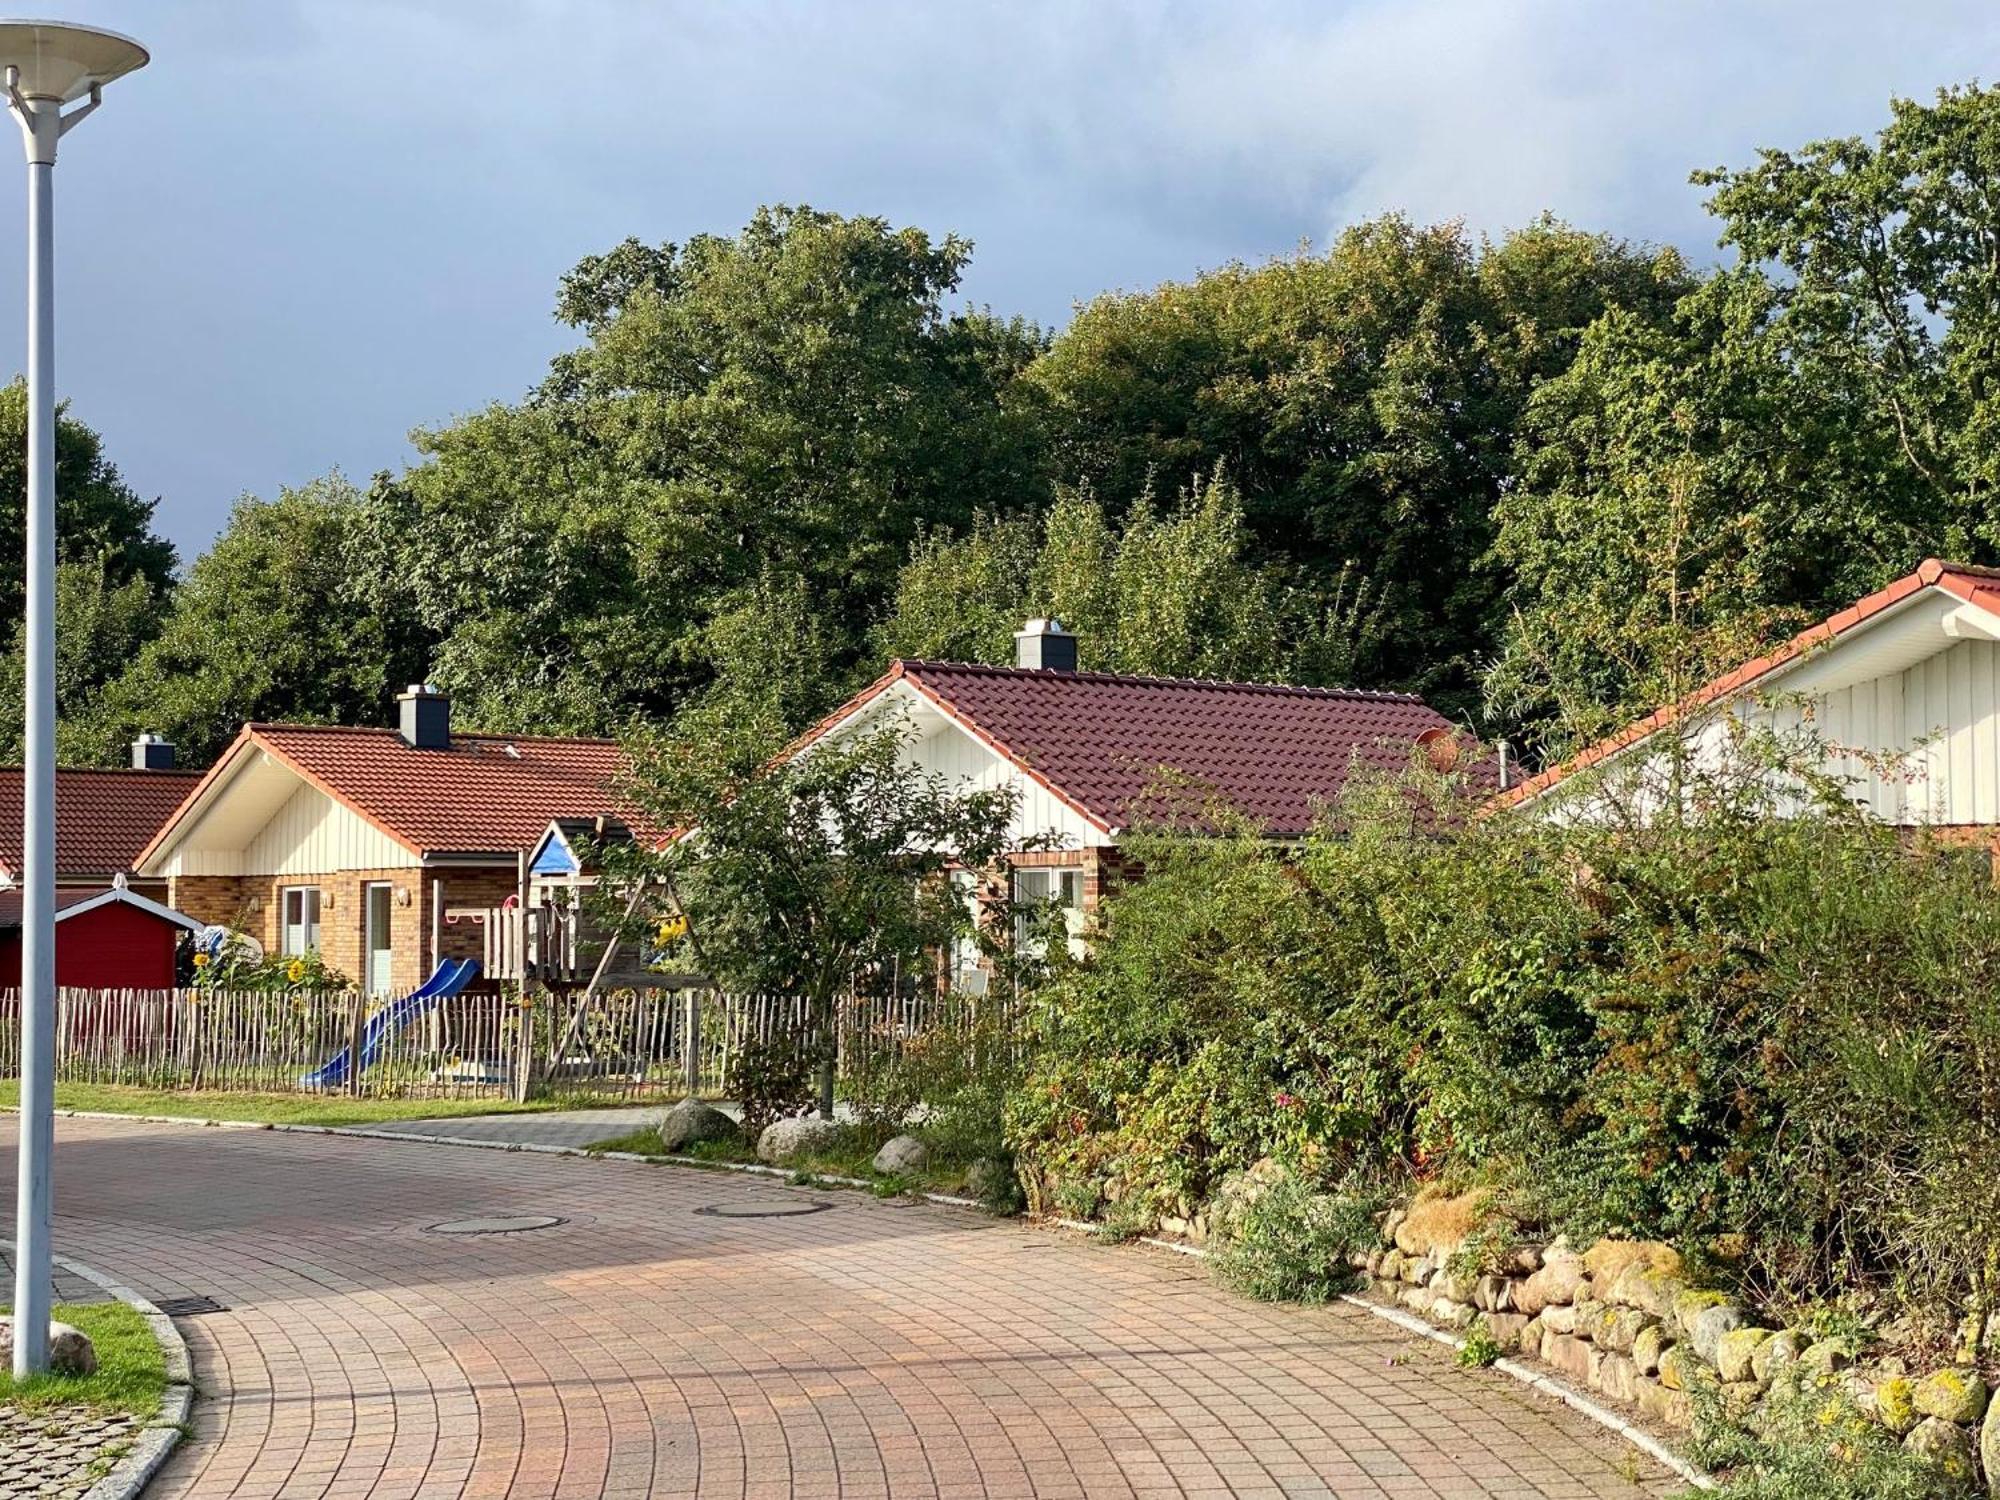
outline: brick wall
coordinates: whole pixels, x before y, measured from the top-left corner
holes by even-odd
[[[174,876],[167,881],[166,904],[204,923],[232,925],[248,921],[254,931],[255,918],[243,910],[249,893],[243,878],[231,876]]]

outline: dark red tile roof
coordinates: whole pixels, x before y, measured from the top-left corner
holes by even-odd
[[[1311,826],[1317,807],[1335,797],[1356,765],[1393,772],[1406,766],[1419,734],[1452,725],[1415,695],[1077,672],[1057,672],[922,661],[898,661],[876,690],[900,676],[1107,829],[1119,829],[1160,810],[1147,802],[1164,769],[1212,791],[1273,836],[1299,834]]]
[[[57,880],[107,880],[116,873],[130,871],[144,848],[201,778],[196,772],[60,768],[56,778]],[[0,859],[17,875],[22,872],[23,768],[0,767]]]
[[[610,813],[634,823],[634,815],[613,789],[627,762],[616,742],[607,740],[453,733],[450,749],[413,749],[391,728],[250,723],[207,775],[219,778],[247,744],[257,746],[417,854],[510,854],[532,847],[554,817]]]

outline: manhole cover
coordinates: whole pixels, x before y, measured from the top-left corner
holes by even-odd
[[[727,1218],[761,1218],[808,1215],[828,1210],[834,1207],[832,1203],[808,1200],[775,1199],[708,1205],[693,1210],[698,1215]]]
[[[476,1236],[520,1233],[548,1229],[563,1225],[568,1221],[562,1217],[540,1215],[471,1218],[445,1222],[428,1226],[427,1232],[447,1235]]]
[[[183,1297],[160,1299],[155,1304],[160,1311],[171,1317],[185,1317],[227,1311],[226,1306],[204,1294]]]

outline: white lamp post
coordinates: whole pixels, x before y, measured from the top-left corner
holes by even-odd
[[[0,57],[9,108],[21,126],[28,168],[28,396],[26,540],[26,732],[25,739],[19,1172],[17,1186],[13,1374],[22,1378],[47,1368],[51,1289],[54,1034],[55,758],[54,627],[55,537],[55,434],[52,177],[59,137],[98,105],[103,85],[146,64],[149,55],[141,45],[115,33],[66,23],[0,21]],[[64,116],[62,106],[88,94],[90,103]]]

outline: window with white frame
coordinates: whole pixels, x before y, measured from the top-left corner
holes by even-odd
[[[313,887],[286,887],[281,892],[282,952],[288,956],[300,956],[318,951],[320,939],[320,891]]]
[[[1013,900],[1015,908],[1014,942],[1017,953],[1027,957],[1041,957],[1045,950],[1043,918],[1051,903],[1060,910],[1072,955],[1082,957],[1083,901],[1084,870],[1074,867],[1020,867],[1013,871]]]
[[[976,935],[982,920],[978,878],[974,872],[960,869],[950,872],[950,883],[954,898],[964,909],[969,925],[968,930],[955,934],[950,945],[949,978],[953,991],[963,994],[984,994],[986,976],[982,963],[982,952]]]

